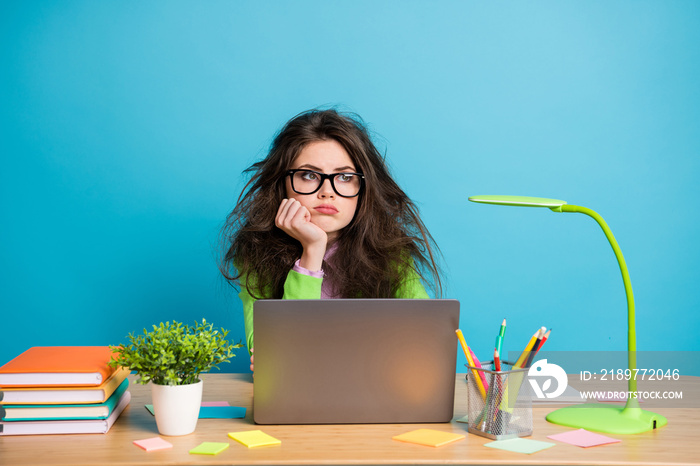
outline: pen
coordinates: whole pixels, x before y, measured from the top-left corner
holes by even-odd
[[[459,340],[468,362],[472,369],[471,369],[478,389],[483,399],[487,398],[486,397],[486,392],[478,372],[480,372],[473,368],[476,367],[469,348],[460,329],[457,329],[455,332]]]

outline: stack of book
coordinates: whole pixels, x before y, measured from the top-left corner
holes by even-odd
[[[108,365],[112,353],[108,346],[77,347],[32,347],[0,368],[0,436],[11,435],[106,433],[129,403],[132,395],[127,390],[129,382],[127,378],[129,371],[123,368],[113,368]]]

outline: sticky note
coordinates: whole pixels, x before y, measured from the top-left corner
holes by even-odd
[[[464,439],[465,435],[440,431],[432,429],[417,429],[403,434],[392,437],[394,440],[434,447],[439,447]]]
[[[230,443],[210,442],[204,442],[199,445],[193,449],[188,452],[191,454],[215,455],[220,453],[230,447]]]
[[[545,449],[550,448],[557,445],[553,443],[520,438],[511,439],[496,441],[484,444],[484,446],[514,452],[528,454],[532,454]]]
[[[198,417],[200,419],[225,419],[244,418],[246,414],[246,408],[220,405],[205,405],[203,402]],[[154,414],[153,405],[148,404],[144,406],[153,416]]]
[[[281,444],[281,441],[259,430],[255,430],[251,431],[245,431],[228,433],[229,437],[250,448],[264,446],[277,445]]]
[[[220,406],[218,407],[226,406],[230,406],[230,403],[227,401],[202,401],[201,406],[202,407],[209,407]]]
[[[201,406],[199,414],[199,419],[223,419],[244,418],[246,414],[246,408],[230,406]]]
[[[548,436],[548,438],[570,444],[585,448],[601,445],[621,442],[621,440],[609,437],[582,429],[575,430]]]
[[[172,448],[173,446],[172,444],[158,437],[153,438],[138,440],[132,442],[139,447],[147,451],[154,451]]]
[[[464,423],[468,423],[468,415],[466,415],[462,417],[455,420],[457,422]]]

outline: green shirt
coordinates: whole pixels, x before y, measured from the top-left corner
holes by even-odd
[[[292,270],[288,274],[284,286],[284,293],[282,299],[321,299],[323,278],[318,278]],[[428,299],[429,297],[425,289],[420,280],[419,276],[415,270],[410,269],[405,279],[397,291],[395,298],[406,299]],[[248,349],[254,348],[253,313],[254,302],[257,301],[248,292],[244,284],[242,284],[239,296],[242,301],[246,335],[246,340]]]

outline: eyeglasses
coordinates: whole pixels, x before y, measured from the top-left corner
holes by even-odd
[[[317,192],[321,187],[326,179],[330,180],[331,186],[336,194],[342,197],[354,197],[359,194],[364,183],[364,177],[362,174],[349,172],[326,174],[306,169],[293,169],[287,171],[287,176],[290,176],[292,190],[299,194],[312,194]]]

